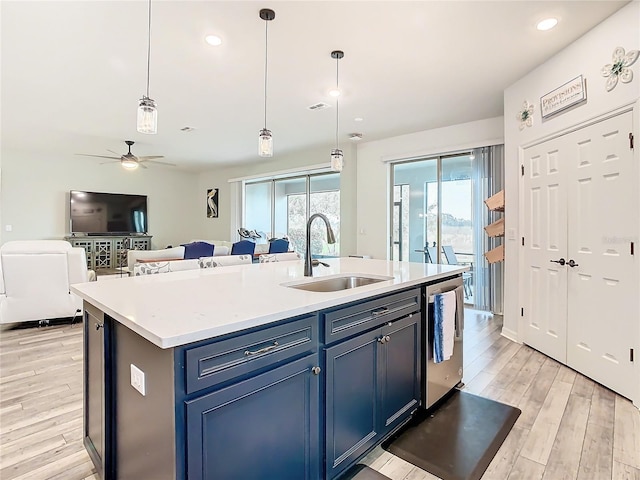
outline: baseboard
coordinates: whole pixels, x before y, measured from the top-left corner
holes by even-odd
[[[510,340],[516,343],[522,344],[520,343],[523,343],[518,340],[518,333],[515,331],[507,328],[503,326],[501,333],[501,335]]]

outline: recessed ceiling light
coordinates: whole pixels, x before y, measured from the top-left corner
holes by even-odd
[[[536,28],[541,31],[545,31],[551,29],[557,25],[558,21],[556,18],[549,18],[542,20],[537,24]]]
[[[333,97],[337,97],[340,96],[341,93],[340,90],[336,89],[333,89],[329,91],[329,95]]]
[[[350,133],[349,135],[349,139],[353,141],[358,141],[362,139],[363,135],[362,133]]]
[[[354,118],[354,121],[358,122],[362,122],[363,120],[363,118],[361,117],[358,117]]]
[[[210,45],[214,46],[218,46],[222,44],[222,40],[219,36],[213,35],[208,35],[205,37],[205,41]]]

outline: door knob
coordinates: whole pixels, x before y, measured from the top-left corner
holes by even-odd
[[[557,263],[563,266],[564,266],[566,262],[564,258],[560,258],[559,260],[550,260],[550,262]]]
[[[576,262],[572,259],[571,259],[568,261],[568,265],[573,268],[574,267],[576,267],[580,265],[576,263],[574,263]]]

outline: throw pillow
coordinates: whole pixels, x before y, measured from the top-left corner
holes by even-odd
[[[193,243],[183,244],[181,245],[185,247],[184,259],[197,259],[201,257],[208,257],[213,256],[214,249],[214,245],[206,242],[191,242]]]

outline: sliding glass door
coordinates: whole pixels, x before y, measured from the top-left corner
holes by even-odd
[[[468,265],[470,270],[463,275],[466,303],[498,313],[502,312],[502,264],[489,265],[483,255],[492,246],[483,229],[492,221],[483,200],[503,187],[503,146],[491,146],[459,154],[445,155],[392,164],[392,183],[390,257],[395,260],[418,262]]]
[[[315,213],[322,213],[328,217],[337,241],[334,245],[327,244],[324,224],[319,220],[313,223],[311,230],[312,255],[317,256],[339,256],[340,222],[340,175],[336,173],[297,176],[249,182],[245,183],[243,222],[244,228],[256,231],[262,235],[258,242],[263,242],[271,238],[288,238],[295,251],[303,253],[306,248],[306,224],[310,216]]]
[[[437,241],[438,229],[437,225],[438,211],[438,159],[429,159],[423,161],[402,163],[393,165],[394,189],[394,209],[392,219],[393,223],[392,258],[398,260],[416,262],[424,262],[428,251],[426,247]]]
[[[392,220],[392,236],[391,255],[392,259],[416,262],[473,264],[473,242],[471,160],[469,154],[432,158],[393,165],[394,192]],[[466,301],[473,302],[472,285],[468,284]]]

